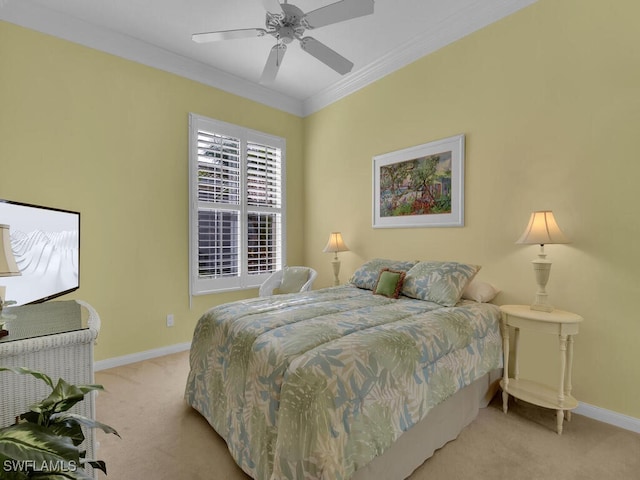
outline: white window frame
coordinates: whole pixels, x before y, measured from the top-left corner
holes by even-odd
[[[281,220],[281,236],[280,253],[275,270],[282,269],[286,262],[286,139],[199,115],[190,112],[189,117],[189,252],[190,295],[201,295],[227,291],[257,288],[270,276],[271,272],[248,274],[248,224],[247,219],[248,211],[266,213],[279,213]],[[198,197],[198,133],[200,129],[239,139],[241,143],[241,199],[239,207],[240,238],[239,271],[237,276],[214,278],[200,278],[198,260],[199,250],[198,213],[202,205]],[[247,142],[252,142],[281,150],[281,208],[248,206],[247,197]]]

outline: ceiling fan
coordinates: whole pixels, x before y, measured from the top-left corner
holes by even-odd
[[[260,28],[251,28],[209,32],[193,34],[192,41],[199,43],[203,43],[215,41],[259,37],[270,35],[276,39],[277,43],[271,50],[260,79],[260,83],[267,84],[274,82],[288,45],[295,39],[299,41],[302,49],[337,72],[343,75],[351,71],[353,67],[353,63],[324,44],[309,36],[303,36],[305,31],[374,13],[374,0],[342,0],[306,13],[294,5],[290,4],[285,0],[282,4],[277,0],[262,0],[264,6],[267,11],[265,23],[266,29]]]

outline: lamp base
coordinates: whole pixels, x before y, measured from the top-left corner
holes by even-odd
[[[554,308],[552,305],[545,303],[535,303],[531,305],[530,304],[530,309],[533,310],[537,311],[550,312],[554,310]]]
[[[337,253],[335,257],[332,261],[332,265],[334,276],[334,280],[333,285],[335,286],[339,286],[340,284],[339,278],[340,266],[340,261],[337,257]]]
[[[531,310],[547,312],[550,312],[554,310],[553,306],[548,303],[548,295],[546,291],[546,285],[549,278],[551,266],[551,262],[546,259],[543,246],[541,245],[540,253],[538,254],[538,258],[532,261],[538,288],[534,302],[530,307]]]

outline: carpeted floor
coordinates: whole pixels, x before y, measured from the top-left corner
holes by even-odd
[[[96,382],[105,385],[106,391],[99,394],[97,401],[97,419],[116,428],[122,438],[98,432],[98,457],[107,463],[108,479],[125,480],[151,479],[158,480],[240,480],[249,478],[236,465],[229,454],[224,442],[201,416],[184,403],[183,394],[188,368],[188,351],[95,373]],[[441,449],[412,474],[410,480],[502,479],[623,480],[640,478],[640,435],[577,415],[565,427],[562,436],[555,434],[555,412],[519,402],[510,404],[508,416],[502,413],[499,394],[489,407],[481,410],[476,420],[460,434],[458,438]]]

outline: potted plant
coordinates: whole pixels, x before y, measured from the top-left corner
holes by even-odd
[[[0,429],[0,478],[8,480],[19,480],[31,478],[37,478],[41,480],[92,479],[84,469],[87,464],[106,473],[106,463],[102,461],[85,458],[86,452],[79,448],[85,438],[81,427],[99,428],[105,432],[119,435],[116,430],[109,426],[83,416],[68,412],[71,407],[83,400],[86,394],[95,390],[104,390],[103,385],[72,385],[60,378],[55,386],[50,377],[43,373],[25,368],[0,367],[0,372],[9,371],[19,374],[27,374],[43,381],[52,389],[51,394],[41,401],[31,406],[29,411],[19,416],[16,424]]]

